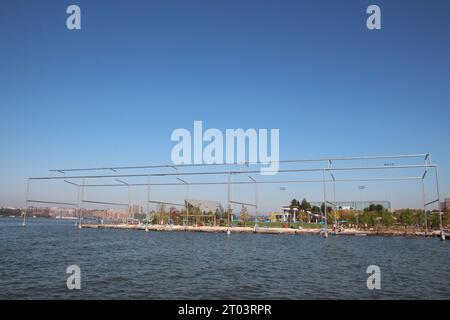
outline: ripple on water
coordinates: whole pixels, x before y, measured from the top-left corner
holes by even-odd
[[[430,238],[374,237],[331,237],[327,239],[312,235],[279,235],[233,234],[229,238],[224,234],[168,232],[141,232],[121,230],[93,229],[75,229],[71,221],[33,219],[26,228],[21,228],[19,219],[1,218],[0,223],[2,238],[0,245],[0,298],[41,299],[53,298],[58,299],[76,298],[85,299],[201,299],[325,299],[329,298],[410,299],[420,298],[431,299],[450,299],[449,243]],[[66,287],[66,267],[71,264],[80,265],[82,276],[82,290],[69,292]],[[382,289],[377,291],[368,290],[366,286],[366,267],[372,264],[380,266],[382,274]]]

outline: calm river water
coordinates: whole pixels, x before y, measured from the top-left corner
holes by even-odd
[[[98,229],[76,229],[73,221],[61,221],[50,219],[30,219],[27,228],[21,227],[21,220],[16,218],[0,218],[0,299],[184,299],[348,299],[352,298],[361,299],[450,299],[450,242],[431,238],[331,236],[327,239],[312,235],[279,235],[233,234],[229,237],[221,233],[150,232]],[[66,267],[76,264],[81,268],[81,290],[68,290],[66,284]],[[366,270],[369,265],[378,265],[381,270],[381,290],[368,290],[366,283],[368,276]]]

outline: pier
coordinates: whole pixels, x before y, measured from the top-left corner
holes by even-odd
[[[229,228],[225,226],[190,226],[168,225],[147,225],[117,224],[82,224],[81,228],[108,229],[131,230],[151,232],[149,231],[172,232],[199,232],[222,233],[241,233],[249,234],[253,233],[260,234],[274,234],[297,235],[321,235],[324,231],[321,229],[313,228],[309,229],[279,228],[275,228],[261,227],[257,228],[251,227],[233,227]],[[417,237],[441,237],[441,231],[437,230],[429,232],[421,231],[412,231],[406,232],[398,230],[369,230],[348,229],[339,232],[329,231],[329,235],[346,236],[394,236]],[[446,238],[450,237],[447,233]]]

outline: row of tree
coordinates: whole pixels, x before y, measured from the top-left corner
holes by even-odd
[[[200,208],[195,206],[190,207],[188,211],[184,208],[179,210],[174,207],[167,208],[165,204],[159,204],[155,211],[151,211],[147,220],[153,224],[171,224],[180,225],[184,224],[195,225],[210,225],[215,224],[220,225],[225,224],[225,219],[224,215],[217,212],[202,212]]]
[[[0,216],[20,216],[22,213],[23,212],[19,209],[13,208],[0,208]]]
[[[343,210],[341,209],[334,211],[333,207],[327,205],[327,220],[330,225],[336,220],[341,223],[372,227],[377,226],[392,226],[396,224],[406,226],[424,226],[426,221],[429,228],[438,228],[440,223],[439,213],[436,211],[427,211],[426,220],[424,210],[414,209],[400,209],[393,212],[385,208],[380,204],[371,204],[370,206],[361,211],[353,210]],[[325,208],[324,202],[321,207],[313,206],[304,198],[301,202],[295,199],[291,199],[290,209],[297,208],[298,210],[296,218],[298,221],[310,223],[310,216],[307,211],[324,216]],[[444,226],[450,224],[450,211],[446,210],[442,216],[442,222]]]
[[[431,211],[426,211],[418,209],[408,209],[410,208],[401,209],[391,212],[388,210],[381,207],[376,207],[371,205],[369,208],[365,208],[362,213],[356,216],[354,212],[350,217],[352,223],[356,223],[372,227],[377,226],[389,226],[396,225],[409,226],[424,227],[426,222],[428,228],[432,229],[440,227],[440,214],[437,210]],[[442,223],[444,226],[450,224],[450,212],[445,210],[442,214]]]
[[[325,212],[325,205],[323,202],[320,207],[315,205],[312,205],[304,198],[301,202],[294,198],[294,199],[291,200],[290,208],[292,209],[297,207],[298,211],[296,219],[299,221],[311,223],[311,217],[308,213],[308,211],[315,214],[321,214]],[[332,207],[328,206],[327,207],[327,212],[328,214],[332,212],[333,211]]]

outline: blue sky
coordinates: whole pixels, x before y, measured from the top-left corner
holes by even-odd
[[[446,1],[233,1],[162,0],[152,1],[2,1],[0,12],[0,205],[23,205],[26,177],[46,175],[49,168],[168,163],[173,144],[169,136],[175,128],[192,128],[194,120],[202,120],[205,128],[280,128],[280,157],[284,159],[366,154],[370,155],[431,152],[434,161],[440,165],[442,197],[450,196],[450,167],[448,141],[450,137],[450,3]],[[65,26],[67,5],[77,3],[82,10],[82,31],[68,31]],[[377,3],[382,9],[382,31],[369,31],[366,27],[366,7]],[[401,194],[402,205],[408,206],[412,194]],[[267,207],[278,205],[279,199],[267,203]],[[346,201],[352,194],[340,194]]]

